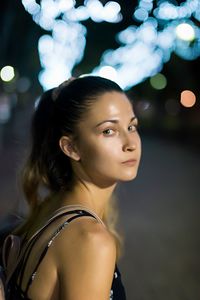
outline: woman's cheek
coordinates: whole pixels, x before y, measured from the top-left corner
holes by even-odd
[[[122,148],[122,144],[121,140],[117,137],[111,137],[113,138],[109,138],[108,142],[107,140],[105,144],[105,149],[110,151],[110,153],[111,151],[113,155],[115,154],[119,154],[119,152]]]
[[[83,150],[82,148],[82,152],[85,158],[89,159],[91,162],[95,160],[101,159],[103,156],[104,160],[109,157],[118,156],[119,156],[119,151],[122,147],[120,139],[115,136],[112,136],[106,137],[102,135],[98,135],[100,136],[94,138],[90,140],[84,141],[83,145],[85,145]]]
[[[118,159],[116,160],[120,160],[120,158],[122,146],[119,140],[117,139],[111,139],[108,141],[107,139],[106,143],[105,141],[101,147],[99,147],[99,154],[101,157],[102,155],[104,159],[108,160],[108,162],[111,162],[111,159],[116,158]]]

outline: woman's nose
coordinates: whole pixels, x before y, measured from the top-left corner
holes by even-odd
[[[123,151],[130,151],[130,152],[135,150],[136,148],[136,138],[134,138],[133,134],[128,133],[128,135],[127,133],[124,137],[123,144]]]

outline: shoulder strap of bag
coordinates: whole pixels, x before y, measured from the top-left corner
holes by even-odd
[[[53,215],[50,219],[56,217],[64,212],[65,212],[72,209],[77,209],[84,210],[88,212],[92,215],[105,227],[106,227],[104,223],[100,217],[92,210],[87,207],[86,206],[77,204],[78,205],[67,205],[62,207],[55,211]]]
[[[43,226],[34,233],[28,241],[27,244],[31,242],[33,238],[46,228],[52,221],[58,217],[59,217],[65,214],[65,213],[74,209],[78,210],[78,209],[87,211],[89,213],[95,217],[104,227],[106,227],[104,223],[97,214],[93,212],[93,211],[82,205],[67,205],[65,206],[64,206],[55,211],[53,214]]]
[[[21,253],[20,252],[20,238],[16,236],[12,235],[9,235],[6,239],[4,243],[2,252],[3,256],[4,264],[5,262],[4,268],[5,266],[6,270],[9,264],[9,271],[7,275],[6,283],[8,283],[13,274],[23,257],[26,250],[29,246],[33,239],[45,229],[49,225],[57,218],[63,215],[64,216],[67,212],[71,212],[73,209],[76,210],[84,210],[94,216],[97,221],[101,223],[104,227],[106,227],[104,223],[97,214],[93,212],[93,211],[82,205],[67,205],[60,208],[53,213],[53,214],[43,226],[35,232],[27,242],[26,245]],[[7,254],[6,254],[9,249],[9,255],[11,258],[9,262],[5,260]],[[11,240],[11,244],[9,248],[8,250],[8,242],[10,242]],[[16,261],[16,257],[18,257],[17,259]]]
[[[45,247],[42,251],[38,256],[38,260],[33,270],[31,275],[29,275],[29,279],[27,282],[26,288],[24,291],[24,292],[27,297],[28,290],[30,286],[33,281],[36,274],[39,266],[41,262],[44,258],[49,248],[53,242],[57,237],[60,233],[63,229],[64,230],[67,225],[69,225],[70,222],[77,218],[85,216],[89,216],[93,218],[95,218],[94,216],[87,212],[83,210],[74,210],[70,211],[73,213],[76,212],[76,214],[66,220],[59,225],[48,240]],[[30,255],[30,251],[29,253],[24,260],[22,266],[20,263],[19,267],[20,271],[22,270],[20,277],[19,275],[20,280],[19,282],[19,286],[22,286],[22,282],[24,275],[24,268],[28,259]],[[33,244],[35,243],[37,238],[41,236],[39,235],[33,240]]]

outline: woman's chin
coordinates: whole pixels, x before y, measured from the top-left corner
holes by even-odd
[[[120,181],[123,181],[121,182],[126,181],[130,181],[136,178],[137,174],[136,170],[135,172],[131,172],[128,174],[124,174],[124,176],[121,176]]]

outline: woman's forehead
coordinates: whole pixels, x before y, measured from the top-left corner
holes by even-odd
[[[133,114],[133,107],[125,93],[113,92],[108,92],[110,93],[105,93],[97,98],[96,100],[91,107],[91,108],[88,112],[87,116],[92,118],[92,117],[97,115],[102,117],[107,116],[116,116],[126,114]]]

